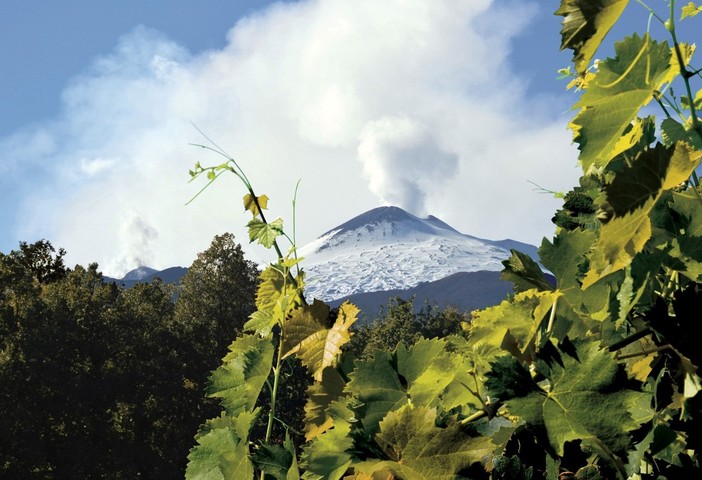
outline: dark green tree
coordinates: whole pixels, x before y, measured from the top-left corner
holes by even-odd
[[[175,308],[175,321],[188,331],[193,338],[201,339],[195,347],[201,349],[201,353],[208,357],[212,355],[219,360],[226,352],[227,347],[236,336],[242,333],[243,325],[255,308],[255,298],[258,281],[258,271],[255,263],[245,259],[240,245],[236,243],[234,235],[230,233],[215,236],[209,248],[198,255],[187,273],[182,279],[178,298]],[[219,362],[215,361],[207,366],[207,371],[214,369]]]
[[[443,337],[460,332],[462,322],[469,322],[471,316],[452,307],[441,309],[426,302],[417,313],[414,298],[406,299],[397,296],[389,300],[387,307],[381,309],[377,316],[370,322],[356,329],[353,337],[348,345],[348,352],[358,359],[367,359],[371,358],[375,350],[393,351],[400,342],[409,347],[423,337],[428,338]]]
[[[126,289],[104,282],[96,264],[71,270],[62,265],[63,250],[56,252],[48,241],[20,245],[20,250],[0,255],[0,430],[0,478],[50,479],[99,478],[110,479],[156,478],[183,478],[188,451],[198,426],[213,415],[213,402],[202,404],[201,399],[208,373],[219,362],[229,341],[216,339],[231,336],[245,322],[254,300],[253,295],[257,281],[255,266],[246,260],[230,235],[215,238],[212,247],[198,258],[186,279],[176,306],[177,290],[158,280]]]

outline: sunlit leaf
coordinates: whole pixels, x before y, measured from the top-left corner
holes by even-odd
[[[540,291],[533,289],[516,294],[513,299],[503,301],[500,305],[483,310],[476,313],[470,329],[470,340],[475,346],[483,343],[506,350],[516,356],[528,360],[533,353],[534,348],[538,346],[540,333],[545,326],[544,322],[548,320],[547,314],[561,294],[557,291]]]
[[[252,335],[246,335],[236,339],[230,346],[228,354],[224,357],[222,365],[215,370],[211,375],[207,392],[210,397],[218,398],[230,416],[236,416],[244,410],[252,411],[269,374],[274,353],[274,348],[271,340]]]
[[[280,218],[267,223],[257,218],[253,218],[247,225],[249,232],[249,237],[251,242],[256,241],[267,248],[271,248],[278,237],[283,234],[283,220]]]
[[[628,3],[628,0],[562,0],[560,6],[555,14],[563,17],[561,33],[561,50],[568,48],[573,50],[573,60],[578,74],[583,75],[605,36],[616,22]]]
[[[437,426],[437,410],[424,407],[413,407],[409,405],[396,412],[391,412],[380,422],[380,430],[376,437],[378,443],[389,459],[385,460],[369,460],[354,465],[355,470],[372,476],[375,472],[392,472],[396,478],[407,480],[448,480],[455,479],[459,471],[485,459],[496,447],[489,437],[470,436],[457,424],[452,424],[446,427]]]
[[[316,299],[312,305],[306,305],[294,310],[290,318],[285,322],[283,350],[284,357],[294,354],[306,365],[316,380],[321,381],[323,371],[325,367],[334,365],[343,345],[349,341],[351,336],[349,328],[356,320],[359,310],[347,301],[339,307],[337,318],[332,325],[328,326],[329,307]]]
[[[188,456],[188,463],[185,474],[186,480],[233,480],[252,479],[254,472],[253,465],[249,458],[248,442],[239,437],[234,428],[216,428],[197,438],[197,444],[190,452]]]
[[[662,138],[667,147],[673,145],[679,141],[683,141],[688,143],[697,150],[702,150],[702,139],[697,132],[684,126],[671,118],[667,118],[662,121],[661,128]]]
[[[447,344],[444,340],[434,339],[422,339],[410,348],[399,345],[394,353],[377,350],[371,360],[356,363],[356,368],[350,375],[350,379],[345,388],[345,392],[352,395],[360,401],[361,405],[357,413],[358,419],[365,431],[371,434],[377,432],[379,422],[388,412],[396,410],[409,403],[418,406],[438,406],[446,410],[461,406],[466,409],[466,414],[474,413],[474,405],[480,405],[480,400],[471,392],[470,387],[478,389],[475,383],[480,381],[468,375],[469,363],[465,357],[459,353],[446,351]]]
[[[621,136],[635,118],[641,108],[650,102],[663,85],[671,81],[679,71],[674,68],[676,63],[667,44],[653,41],[646,34],[644,38],[634,35],[615,45],[616,57],[600,62],[596,76],[575,107],[581,109],[572,123],[575,134],[575,141],[579,144],[581,164],[586,175],[593,168],[606,166],[614,156],[615,148],[620,141]]]
[[[296,306],[302,304],[301,293],[299,287],[299,278],[297,286],[293,284],[290,278],[283,275],[283,268],[279,265],[271,265],[261,272],[259,276],[260,282],[256,297],[256,305],[259,311],[271,311],[276,318],[271,320],[282,321],[281,315],[285,316]]]
[[[620,368],[612,354],[600,349],[595,342],[579,341],[575,343],[577,358],[564,354],[559,362],[552,362],[548,370],[543,372],[549,382],[547,386],[538,385],[532,382],[529,393],[525,393],[525,384],[517,378],[513,387],[517,393],[513,398],[504,400],[506,407],[511,414],[519,417],[533,427],[543,429],[557,454],[563,455],[564,444],[569,441],[579,440],[598,449],[605,449],[610,452],[622,452],[629,444],[629,432],[638,427],[643,418],[634,418],[628,410],[648,395],[628,388],[616,380]],[[487,387],[499,382],[502,393],[507,391],[504,378],[492,374]]]
[[[539,290],[552,290],[552,286],[546,279],[539,265],[529,256],[521,252],[515,250],[511,250],[512,254],[510,258],[502,262],[505,267],[501,273],[500,279],[512,282],[515,287],[515,291],[520,292],[535,288]]]
[[[702,12],[702,6],[698,6],[693,2],[689,2],[688,4],[682,7],[681,20],[689,17],[693,17]]]
[[[243,198],[243,202],[245,211],[251,211],[254,217],[260,216],[261,210],[267,209],[267,205],[270,198],[266,195],[262,195],[255,197],[250,194],[246,194]]]
[[[661,145],[642,153],[627,167],[617,174],[612,182],[605,187],[606,195],[606,207],[612,218],[601,227],[599,238],[591,255],[590,270],[583,281],[583,287],[587,288],[602,278],[629,265],[637,253],[641,252],[652,233],[649,214],[664,191],[670,189],[687,180],[699,164],[702,152],[694,151],[685,143],[679,143],[673,147],[667,148]]]
[[[268,337],[277,323],[277,319],[273,314],[272,310],[257,310],[251,315],[249,320],[244,325],[244,331],[257,333],[263,337]]]

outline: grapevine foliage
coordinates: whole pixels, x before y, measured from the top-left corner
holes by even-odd
[[[223,414],[200,427],[185,476],[190,479],[407,479],[650,479],[702,477],[702,405],[701,356],[694,337],[702,308],[702,197],[696,173],[702,157],[702,129],[697,112],[702,105],[702,90],[692,91],[701,76],[693,64],[694,45],[678,42],[675,21],[692,21],[702,8],[691,2],[679,9],[672,0],[667,16],[651,11],[652,20],[663,22],[672,42],[635,34],[615,44],[614,57],[595,63],[596,52],[627,6],[627,0],[563,0],[556,14],[564,17],[561,47],[573,50],[574,71],[572,84],[581,92],[572,128],[583,176],[554,217],[555,235],[541,244],[540,258],[548,273],[526,255],[515,251],[504,264],[503,278],[514,282],[515,294],[498,305],[475,313],[463,336],[421,340],[413,345],[398,345],[394,351],[376,351],[371,360],[355,361],[341,350],[350,339],[358,310],[347,302],[335,312],[321,302],[304,298],[304,276],[294,246],[284,255],[277,242],[286,235],[282,219],[265,220],[268,196],[256,196],[244,173],[233,160],[212,168],[195,167],[193,178],[205,172],[211,182],[227,170],[237,175],[248,189],[243,207],[251,212],[250,239],[276,251],[279,260],[261,273],[255,312],[246,325],[247,333],[234,341],[221,366],[212,373],[208,395],[221,400]],[[278,445],[271,440],[281,368],[292,357],[300,359],[314,380],[307,392],[305,444],[295,446],[288,436]],[[250,438],[256,417],[269,415],[266,438]],[[640,112],[652,101],[661,106],[662,122]],[[270,390],[270,405],[260,405],[259,396],[264,387]]]

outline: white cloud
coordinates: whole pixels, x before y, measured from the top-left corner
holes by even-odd
[[[236,157],[258,190],[271,196],[271,215],[291,218],[289,205],[297,178],[303,179],[298,200],[298,240],[303,243],[337,224],[384,201],[437,215],[466,233],[491,238],[510,237],[534,242],[552,230],[549,219],[558,202],[533,192],[528,180],[556,189],[568,188],[576,179],[575,156],[562,119],[554,121],[537,105],[531,105],[508,63],[509,42],[532,12],[526,2],[431,0],[310,0],[276,5],[241,21],[230,30],[226,49],[192,55],[151,29],[140,28],[123,37],[113,53],[96,60],[92,69],[75,79],[64,93],[64,111],[58,120],[0,141],[0,153],[26,165],[41,164],[54,180],[29,194],[19,215],[26,220],[18,234],[24,241],[43,236],[68,250],[70,262],[98,261],[110,275],[118,275],[148,260],[154,268],[189,264],[216,234],[231,230],[244,243],[246,217],[239,203],[244,191],[234,178],[222,179],[188,207],[183,205],[204,184],[187,185],[187,171],[196,160],[214,164],[223,160],[186,144],[201,141],[191,121]],[[253,246],[249,251],[257,261],[271,258]]]
[[[119,241],[121,248],[120,254],[116,259],[116,263],[106,266],[106,269],[114,271],[127,271],[130,269],[141,266],[148,266],[154,263],[154,253],[151,247],[158,237],[158,232],[149,224],[136,212],[129,212],[127,216],[120,221],[119,226]]]
[[[385,204],[400,206],[410,212],[420,216],[427,216],[426,193],[431,191],[433,185],[439,184],[446,179],[451,178],[457,173],[458,158],[455,154],[444,151],[438,146],[429,129],[418,122],[406,117],[384,117],[367,124],[362,131],[358,153],[365,174],[369,180],[369,188]]]

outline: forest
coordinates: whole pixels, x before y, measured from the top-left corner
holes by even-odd
[[[218,412],[215,400],[203,398],[208,375],[221,361],[232,339],[243,332],[243,325],[255,308],[255,294],[258,282],[258,266],[247,260],[232,234],[216,236],[208,249],[198,255],[180,285],[169,285],[157,280],[126,289],[104,281],[96,265],[68,267],[64,264],[64,251],[43,240],[31,244],[21,243],[18,249],[0,257],[0,400],[0,478],[90,479],[183,478],[192,441],[199,426]],[[400,338],[409,344],[423,335],[445,334],[466,319],[466,315],[454,310],[438,311],[428,305],[417,315],[411,299],[396,299],[378,318],[375,326],[360,327],[357,339],[350,347],[360,358],[376,348],[394,349],[391,339]],[[281,399],[283,420],[299,432],[302,428],[304,394],[308,384],[304,370],[292,362]]]

